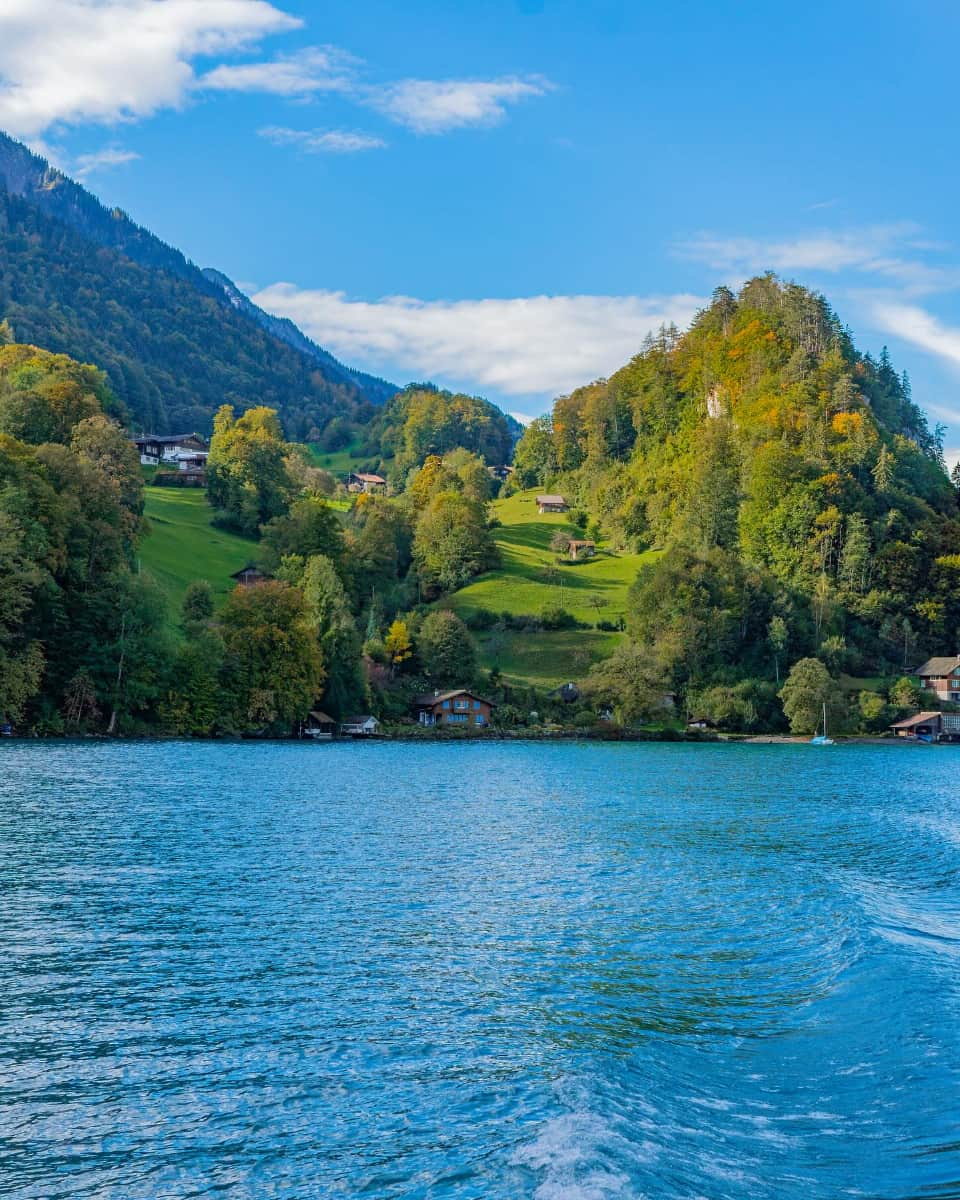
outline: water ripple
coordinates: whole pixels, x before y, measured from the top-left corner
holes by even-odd
[[[458,1198],[757,1200],[960,1196],[957,1125],[960,1076],[960,805],[953,782],[955,752],[853,747],[822,754],[805,747],[484,744],[464,746],[6,744],[0,750],[0,1190],[17,1200],[307,1197]]]

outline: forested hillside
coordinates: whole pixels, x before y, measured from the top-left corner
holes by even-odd
[[[616,375],[556,400],[552,416],[533,423],[516,449],[518,485],[550,485],[582,506],[617,546],[665,551],[642,571],[632,591],[627,624],[636,650],[628,675],[672,688],[701,708],[737,703],[744,714],[768,708],[782,668],[805,655],[817,655],[833,673],[875,674],[910,667],[919,653],[955,651],[960,619],[960,539],[956,490],[945,472],[939,440],[884,353],[878,361],[859,351],[823,298],[767,275],[748,282],[737,297],[722,287],[686,334],[665,329]]]
[[[154,431],[209,430],[215,410],[225,401],[242,408],[263,402],[279,409],[289,436],[301,441],[315,439],[332,416],[367,420],[390,386],[372,379],[370,394],[364,391],[365,377],[344,367],[319,348],[297,347],[291,337],[283,338],[231,297],[180,254],[115,210],[107,210],[93,196],[15,142],[0,133],[0,319],[8,320],[18,339],[100,365],[107,372],[113,392],[137,427]]]

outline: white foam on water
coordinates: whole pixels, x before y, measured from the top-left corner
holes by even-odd
[[[624,1141],[603,1118],[593,1112],[572,1112],[547,1120],[533,1141],[517,1149],[512,1160],[514,1164],[541,1173],[543,1177],[534,1194],[536,1200],[643,1200],[642,1195],[631,1188],[630,1179],[622,1172],[597,1161],[608,1157],[612,1145]],[[649,1159],[656,1156],[654,1148],[647,1144],[636,1146],[630,1144],[629,1151],[632,1156]]]

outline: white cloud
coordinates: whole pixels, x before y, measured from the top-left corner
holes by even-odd
[[[201,77],[197,86],[207,90],[258,92],[290,97],[305,97],[321,92],[334,92],[347,90],[351,85],[351,71],[357,60],[345,52],[333,47],[312,47],[292,55],[279,56],[270,61],[232,65],[220,65]]]
[[[546,79],[536,76],[525,78],[506,78],[488,81],[476,80],[453,80],[439,81],[408,79],[367,91],[367,102],[391,120],[421,134],[436,134],[467,126],[496,124],[506,116],[506,105],[527,98],[543,95],[553,87]]]
[[[297,29],[303,23],[264,0],[42,0],[2,0],[0,7],[0,128],[22,137],[37,138],[56,124],[100,123],[109,124],[149,116],[159,109],[181,106],[196,82],[192,59],[246,49],[270,34]]]
[[[918,306],[879,301],[872,305],[871,312],[872,318],[880,328],[935,355],[956,366],[960,366],[960,329],[944,325],[927,311]]]
[[[109,146],[94,152],[77,156],[73,163],[72,172],[78,179],[84,180],[97,171],[107,168],[126,164],[137,160],[141,157],[138,153],[115,146]]]
[[[292,145],[300,147],[305,153],[353,153],[385,148],[387,144],[383,139],[360,132],[337,130],[298,130],[284,127],[270,126],[259,130],[257,134],[276,145]]]
[[[288,283],[278,283],[261,290],[253,299],[269,312],[288,317],[338,357],[387,374],[433,379],[455,386],[488,388],[504,395],[547,398],[614,371],[637,353],[646,334],[669,322],[685,326],[705,301],[692,295],[656,297],[562,296],[452,301],[425,301],[403,296],[389,297],[373,302],[350,300],[341,292],[301,290]]]
[[[675,249],[679,256],[706,264],[715,270],[743,274],[772,270],[780,273],[852,271],[895,281],[914,295],[955,286],[960,282],[960,271],[953,267],[931,266],[917,256],[929,251],[930,245],[919,238],[920,227],[912,222],[901,221],[842,231],[824,231],[781,238],[728,237],[704,233],[677,245]]]

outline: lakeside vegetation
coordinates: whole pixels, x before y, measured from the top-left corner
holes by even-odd
[[[927,652],[937,652],[960,628],[960,532],[956,486],[945,474],[939,441],[884,354],[877,362],[857,352],[823,299],[767,276],[748,283],[737,297],[722,288],[686,334],[663,329],[623,371],[557,400],[551,416],[533,422],[515,445],[511,422],[486,401],[415,384],[401,392],[363,428],[335,417],[310,447],[294,441],[274,408],[222,406],[215,417],[204,490],[154,486],[116,420],[121,414],[103,371],[14,343],[0,349],[0,499],[7,583],[2,615],[0,718],[40,733],[100,730],[201,735],[290,733],[317,707],[336,720],[368,710],[392,723],[409,721],[417,693],[454,686],[481,689],[494,703],[494,727],[508,730],[547,720],[581,729],[609,720],[624,727],[675,727],[691,714],[718,731],[811,732],[826,704],[833,730],[878,731],[922,700],[905,673]],[[258,586],[234,588],[231,576],[253,562]]]

